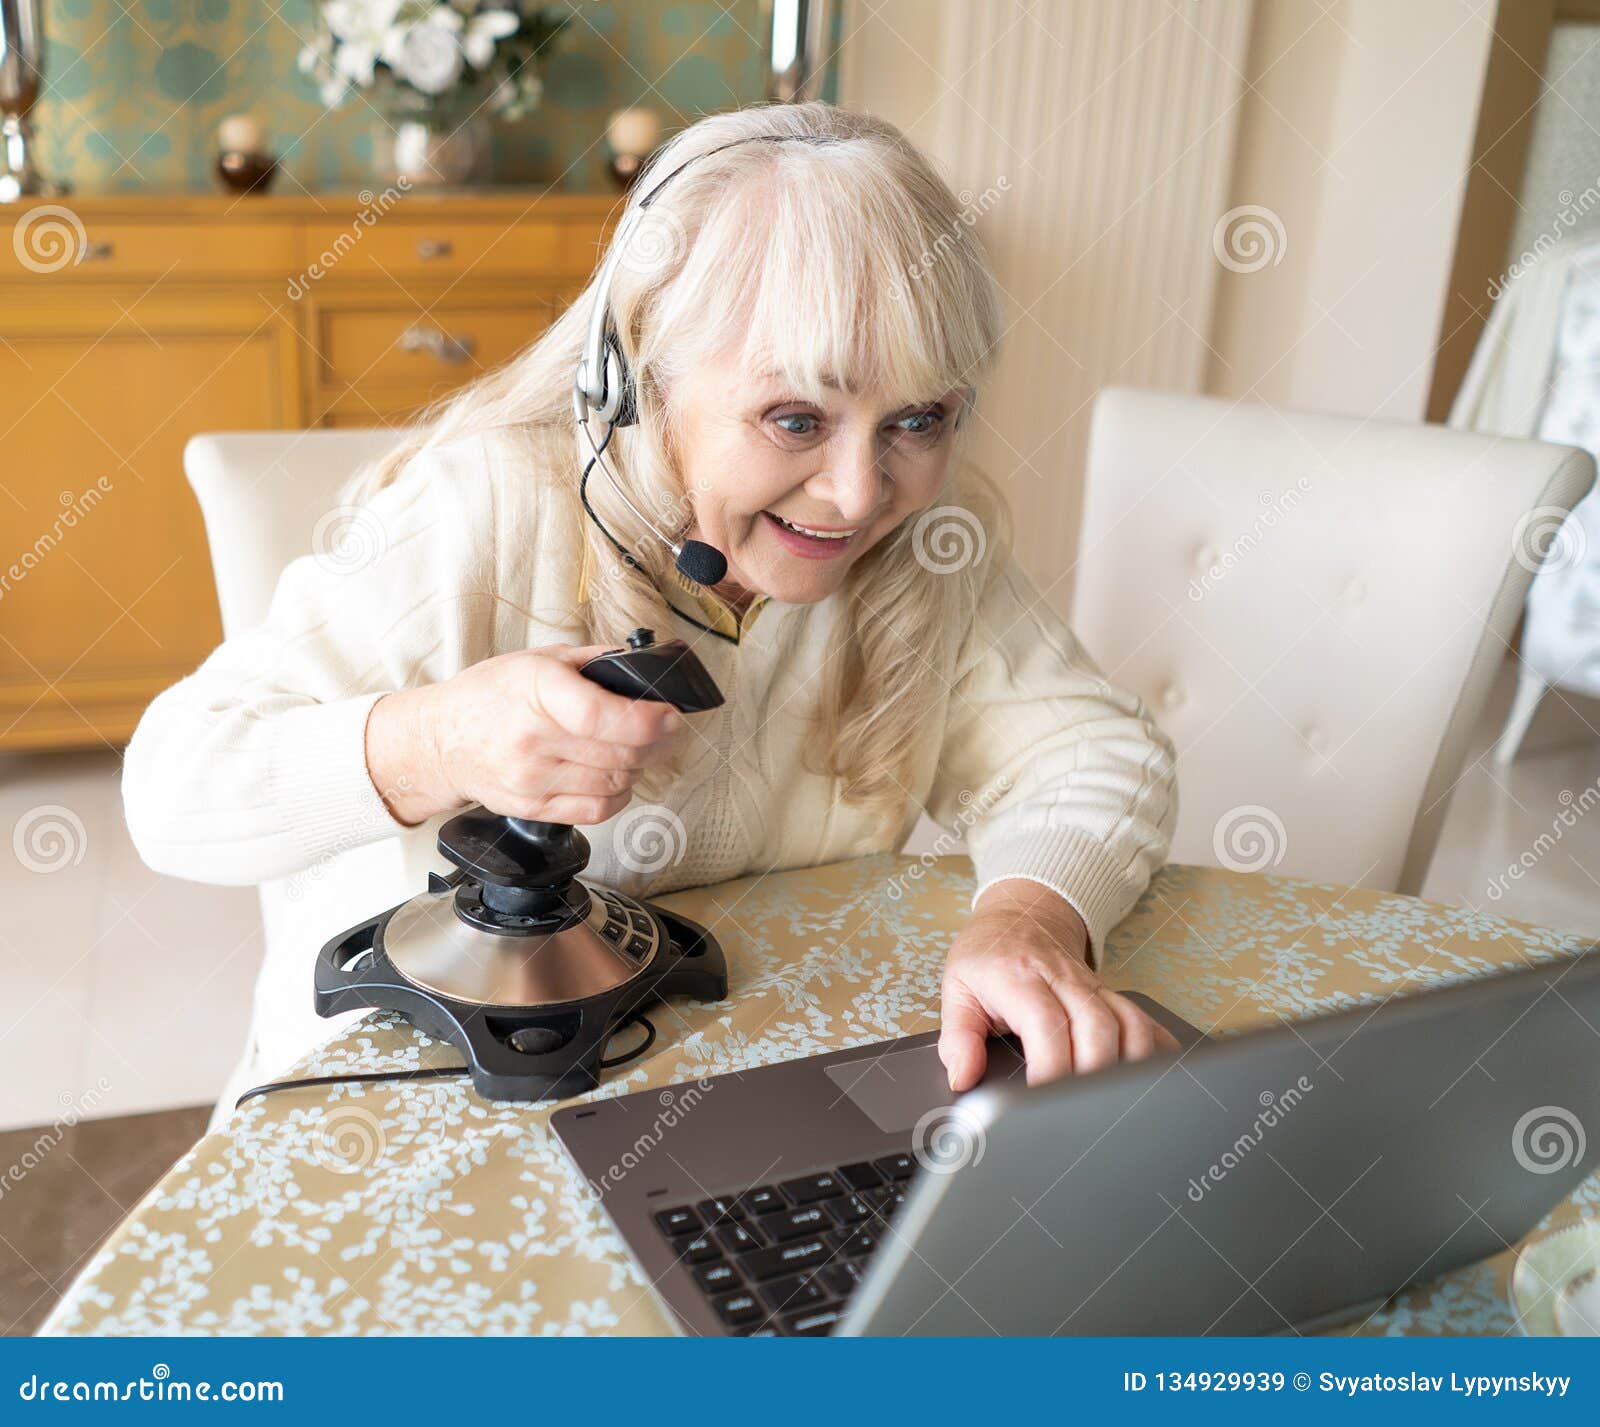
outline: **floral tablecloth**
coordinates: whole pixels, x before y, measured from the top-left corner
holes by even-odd
[[[43,1328],[52,1334],[661,1334],[672,1330],[548,1129],[549,1108],[479,1101],[464,1079],[285,1090],[247,1103],[223,1132],[205,1136],[117,1228]],[[942,954],[966,913],[973,885],[967,860],[877,857],[671,894],[663,902],[713,927],[728,955],[731,994],[715,1005],[680,1002],[652,1013],[661,1035],[649,1054],[612,1073],[596,1095],[614,1095],[935,1028]],[[1182,865],[1165,868],[1107,946],[1106,977],[1116,987],[1148,992],[1200,1027],[1218,1031],[1385,998],[1439,980],[1581,949],[1568,934],[1381,893]],[[1517,1328],[1507,1298],[1508,1252],[1400,1296],[1356,1331],[1387,1334],[1506,1333]],[[374,1014],[345,1029],[294,1073],[322,1074],[460,1063],[454,1052],[389,1014]],[[1591,1177],[1541,1228],[1600,1213],[1600,1177]]]

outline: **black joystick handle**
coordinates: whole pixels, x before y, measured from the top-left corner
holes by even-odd
[[[572,919],[579,907],[571,892],[571,883],[589,862],[590,846],[581,831],[564,824],[499,816],[478,807],[449,820],[439,832],[438,850],[481,885],[481,900],[487,916],[515,916],[525,925]],[[723,694],[693,651],[680,639],[657,644],[652,630],[640,628],[628,635],[626,645],[588,660],[578,672],[600,686],[625,697],[667,703],[684,713],[703,712],[723,705]]]
[[[723,694],[692,650],[680,639],[656,645],[653,630],[638,627],[628,635],[625,648],[609,651],[585,663],[579,671],[584,677],[610,691],[634,699],[668,703],[684,713],[703,712],[723,705]],[[509,827],[522,836],[539,843],[555,838],[565,825],[512,818],[505,819]]]
[[[668,703],[684,713],[703,712],[723,705],[723,694],[692,650],[680,639],[657,644],[652,630],[640,627],[628,636],[626,646],[593,658],[580,668],[580,674],[610,691],[630,698]]]

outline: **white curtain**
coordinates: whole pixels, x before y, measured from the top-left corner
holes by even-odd
[[[1569,244],[1551,249],[1528,271],[1511,279],[1499,296],[1450,417],[1453,426],[1511,436],[1532,437],[1580,447],[1600,457],[1600,244]],[[1523,665],[1544,683],[1600,697],[1600,493],[1591,492],[1564,521],[1534,514],[1519,535],[1519,547],[1529,558],[1544,557],[1528,597],[1522,649]]]

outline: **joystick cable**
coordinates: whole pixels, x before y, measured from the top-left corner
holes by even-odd
[[[236,1100],[234,1108],[239,1109],[248,1101],[282,1090],[345,1084],[360,1084],[402,1081],[416,1081],[467,1076],[471,1068],[464,1065],[457,1067],[433,1067],[408,1070],[365,1072],[306,1077],[260,1084],[247,1090]],[[653,1046],[657,1037],[656,1028],[644,1012],[636,1011],[615,1027],[612,1038],[637,1023],[645,1028],[645,1037],[639,1046],[619,1056],[600,1060],[601,1069],[613,1069],[639,1058]]]

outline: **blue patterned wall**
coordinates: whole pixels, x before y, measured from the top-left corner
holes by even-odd
[[[312,84],[296,70],[296,55],[313,29],[313,0],[169,0],[45,0],[46,93],[35,112],[43,168],[84,191],[210,188],[216,122],[226,114],[247,109],[260,113],[289,172],[308,189],[354,186],[370,176],[381,120],[359,100],[325,114]],[[565,0],[572,18],[546,71],[546,101],[538,112],[497,133],[494,177],[500,181],[544,181],[579,190],[606,187],[600,135],[609,112],[634,102],[657,109],[672,129],[701,114],[760,100],[763,80],[760,1]],[[277,191],[298,191],[293,183],[280,181]]]

